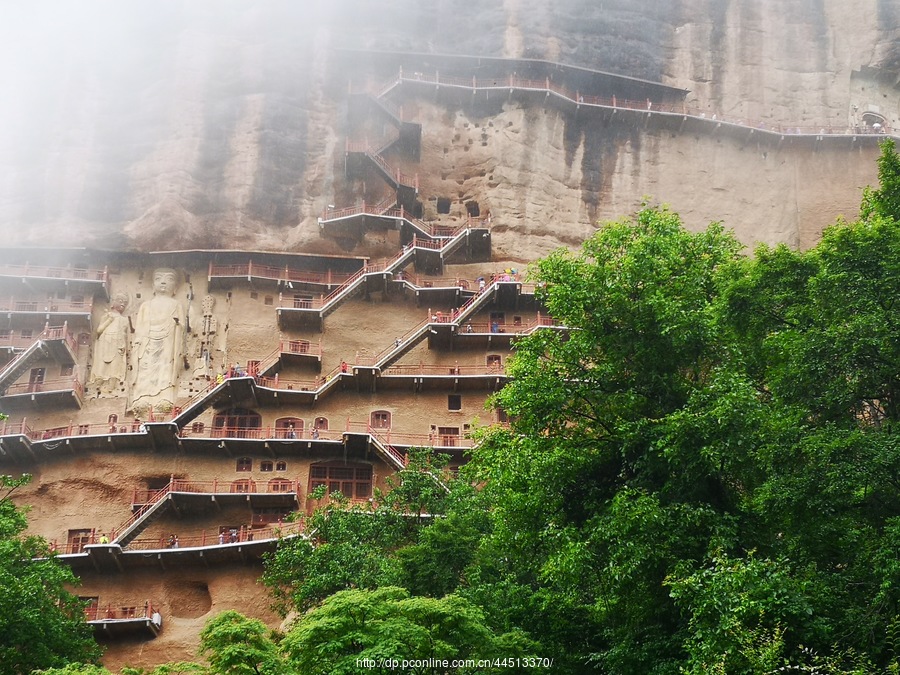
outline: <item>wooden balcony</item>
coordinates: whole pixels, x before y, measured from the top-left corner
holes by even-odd
[[[93,304],[93,300],[87,298],[83,301],[59,300],[24,300],[10,297],[0,301],[0,312],[6,313],[9,320],[39,319],[44,322],[60,323],[65,322],[90,322]]]
[[[151,568],[159,570],[178,569],[193,566],[204,568],[212,565],[243,564],[261,559],[264,554],[274,550],[282,539],[306,536],[304,532],[305,522],[301,520],[296,522],[276,523],[266,527],[254,527],[250,524],[240,526],[234,541],[230,535],[221,537],[218,529],[178,535],[178,546],[170,546],[167,538],[150,537],[133,539],[125,548],[115,543],[103,544],[88,544],[70,552],[63,547],[57,547],[57,559],[77,571],[87,570],[112,573]]]
[[[275,266],[256,263],[251,260],[245,263],[227,264],[209,264],[208,279],[210,289],[231,287],[238,282],[261,283],[301,291],[305,290],[317,293],[327,292],[345,282],[354,274],[337,272],[330,269],[324,271],[302,270],[284,266]]]
[[[0,282],[8,282],[16,285],[21,288],[23,284],[30,289],[46,291],[77,290],[92,296],[101,294],[104,298],[108,298],[108,268],[75,267],[71,266],[15,265],[0,265]]]
[[[30,408],[35,408],[39,409],[65,407],[82,407],[84,398],[84,386],[75,376],[61,378],[36,382],[24,382],[14,384],[8,387],[0,400],[0,409],[7,410]]]
[[[124,606],[108,604],[104,606],[94,605],[85,608],[84,612],[86,620],[94,629],[95,637],[102,638],[137,637],[143,636],[156,637],[162,628],[162,615],[149,600],[141,605]]]

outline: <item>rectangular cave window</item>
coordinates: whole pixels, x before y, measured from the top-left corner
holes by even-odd
[[[274,297],[270,295],[266,295],[264,298],[264,305],[268,306],[272,306],[274,303]]]
[[[451,201],[449,198],[443,197],[438,197],[436,206],[438,214],[450,214]]]
[[[457,394],[449,394],[448,397],[448,410],[453,411],[460,411],[462,407],[461,395]]]
[[[279,472],[283,472],[286,471],[287,466],[285,461],[278,461],[275,466],[275,470]]]
[[[248,457],[242,457],[237,459],[236,464],[236,472],[248,472],[252,470],[252,459]]]
[[[387,411],[375,411],[371,413],[370,419],[370,423],[373,428],[380,429],[387,429],[391,427],[391,413]]]
[[[438,427],[439,445],[446,447],[455,447],[458,443],[460,429],[457,427]]]
[[[84,548],[84,546],[90,544],[93,536],[93,530],[89,529],[71,529],[68,531],[66,553],[80,553]]]
[[[274,465],[272,461],[262,461],[260,464],[260,472],[273,472]]]
[[[250,293],[250,298],[253,300],[257,300],[259,296],[258,292],[253,291],[251,292]]]

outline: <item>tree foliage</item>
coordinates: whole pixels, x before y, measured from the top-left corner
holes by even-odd
[[[339,500],[313,515],[314,538],[285,545],[267,562],[266,578],[285,608],[302,612],[283,641],[238,617],[222,618],[223,639],[209,645],[214,672],[325,672],[360,672],[356,658],[453,658],[494,654],[553,658],[554,672],[671,674],[813,672],[829,675],[900,672],[900,440],[900,321],[895,317],[900,288],[900,161],[891,142],[884,143],[879,164],[880,188],[865,191],[860,221],[836,223],[810,251],[762,246],[745,258],[737,241],[717,223],[692,234],[669,209],[645,207],[632,219],[606,224],[576,253],[560,251],[533,266],[543,303],[565,328],[539,331],[519,340],[509,370],[513,381],[491,400],[510,415],[511,425],[481,430],[479,444],[449,494],[432,479],[440,469],[426,452],[416,453],[393,493],[378,496],[378,507],[354,510]],[[229,653],[239,634],[249,636],[247,645]]]
[[[404,570],[403,564],[395,554],[404,547],[415,544],[424,524],[445,511],[450,496],[446,484],[446,457],[435,457],[429,451],[412,449],[406,469],[388,479],[389,489],[384,493],[376,492],[372,503],[364,505],[348,503],[339,494],[307,518],[306,529],[310,536],[283,542],[275,553],[267,558],[263,581],[274,593],[277,607],[284,613],[296,608],[304,611],[336,592],[352,588],[372,588],[403,583],[404,576],[420,570]]]
[[[70,569],[60,564],[51,553],[47,542],[38,537],[23,535],[27,525],[25,513],[14,505],[10,497],[11,493],[29,480],[29,475],[15,480],[9,476],[0,476],[0,574],[0,675],[16,675],[42,668],[63,667],[70,662],[96,663],[101,651],[92,638],[92,630],[85,620],[83,610],[84,603],[66,589],[78,581]]]
[[[889,143],[879,163],[882,187],[867,194],[874,211],[858,222],[838,222],[809,252],[761,246],[752,258],[741,257],[737,242],[715,224],[700,233],[688,233],[667,209],[644,208],[634,220],[607,224],[576,254],[561,251],[538,263],[533,271],[549,310],[569,330],[540,333],[520,341],[510,370],[515,379],[495,399],[512,417],[511,429],[488,433],[465,472],[485,486],[479,498],[489,505],[492,521],[460,593],[477,599],[491,618],[524,629],[574,673],[589,663],[602,671],[661,673],[696,672],[757,673],[784,667],[818,667],[827,672],[896,668],[897,568],[889,552],[896,551],[899,458],[896,437],[900,336],[893,309],[900,294],[900,229],[890,203],[900,179],[900,165]],[[579,623],[577,633],[566,618],[541,612],[548,597]]]
[[[208,621],[201,634],[201,653],[207,657],[210,664],[210,672],[216,675],[280,675],[285,672],[283,660],[265,624],[259,620],[247,618],[233,609],[220,613]]]
[[[464,673],[510,672],[507,668],[475,667],[446,668],[433,666],[433,660],[492,659],[511,654],[522,657],[532,656],[531,643],[518,633],[496,635],[486,624],[481,610],[463,598],[452,595],[441,598],[414,597],[402,588],[384,587],[376,590],[348,590],[334,594],[313,610],[301,616],[284,640],[284,649],[297,673],[328,673],[336,675],[364,672],[359,660],[368,659],[378,666],[372,670],[392,670],[379,665],[386,661],[418,661],[426,663],[407,667],[404,672],[421,673],[443,672]]]

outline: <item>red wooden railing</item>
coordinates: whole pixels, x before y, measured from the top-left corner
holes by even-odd
[[[6,390],[5,396],[9,396],[36,393],[44,393],[62,391],[74,391],[79,397],[83,395],[83,384],[74,376],[47,380],[40,382],[29,382],[17,383],[9,386]]]
[[[505,370],[502,365],[445,365],[421,364],[396,365],[383,369],[381,374],[385,376],[411,376],[420,375],[443,376],[464,376],[505,375]]]
[[[37,265],[10,265],[0,265],[0,275],[5,276],[28,277],[49,278],[67,280],[79,280],[98,281],[106,283],[108,279],[108,272],[107,268],[100,269],[50,266]]]
[[[204,481],[181,479],[172,479],[166,489],[166,493],[217,494],[281,494],[298,493],[301,485],[298,481],[275,476],[266,480],[234,479],[216,479]],[[158,500],[157,495],[162,490],[134,489],[132,496],[132,506],[143,506]],[[250,490],[244,490],[243,486],[249,486]]]
[[[310,428],[296,428],[292,430],[282,426],[244,427],[235,426],[225,427],[217,427],[188,425],[180,433],[181,437],[200,438],[240,439],[267,440],[341,440],[341,432]]]
[[[74,337],[69,330],[67,322],[60,326],[54,326],[52,327],[47,324],[42,332],[38,336],[25,337],[12,335],[12,332],[0,338],[0,346],[7,346],[15,348],[28,348],[36,342],[40,340],[64,340],[74,354],[77,347],[77,343]]]
[[[125,546],[125,550],[153,550],[179,548],[177,549],[227,545],[237,543],[273,541],[288,536],[295,536],[303,533],[305,529],[305,523],[302,519],[297,521],[275,523],[265,527],[254,527],[250,524],[240,526],[233,537],[231,532],[222,532],[217,529],[211,531],[203,530],[200,534],[184,535],[177,535],[177,547],[171,547],[168,536],[160,537],[135,538]]]
[[[336,273],[329,270],[322,272],[309,271],[285,267],[276,267],[255,263],[251,260],[245,263],[229,264],[225,265],[209,263],[208,278],[221,277],[241,277],[266,279],[284,282],[294,282],[327,285],[345,282],[352,275],[345,273]]]
[[[3,311],[12,312],[43,313],[67,313],[90,314],[92,310],[92,300],[79,301],[63,300],[16,300],[15,297],[11,297],[0,306]]]
[[[663,113],[688,116],[715,124],[724,124],[781,135],[806,135],[810,136],[837,135],[843,136],[868,135],[892,135],[892,129],[887,125],[879,129],[867,126],[852,127],[845,125],[820,125],[776,123],[732,117],[689,107],[682,102],[663,102],[646,99],[638,100],[621,99],[614,96],[605,97],[589,95],[569,88],[548,78],[535,80],[514,76],[495,78],[458,78],[420,73],[405,74],[401,71],[397,79],[392,80],[391,87],[398,81],[414,82],[469,89],[504,89],[545,92],[567,100],[572,104],[655,113]]]
[[[158,611],[148,599],[143,605],[131,606],[127,606],[107,604],[105,607],[98,605],[89,606],[84,608],[85,619],[89,622],[111,620],[122,620],[140,618],[152,619],[154,615]]]

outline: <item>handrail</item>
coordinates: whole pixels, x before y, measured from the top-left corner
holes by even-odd
[[[155,614],[158,614],[158,609],[148,600],[143,605],[127,606],[107,604],[105,608],[98,605],[89,606],[84,608],[84,614],[86,622],[100,622],[110,620],[117,621],[135,619],[153,619]]]
[[[77,353],[77,341],[71,332],[68,328],[67,322],[60,326],[51,327],[47,325],[39,338],[46,340],[63,340],[69,347],[73,355]]]
[[[369,214],[387,218],[402,220],[416,228],[426,236],[439,239],[448,239],[454,237],[464,230],[469,229],[488,229],[491,221],[489,217],[479,217],[467,216],[466,221],[457,225],[433,225],[413,216],[402,206],[396,206],[396,198],[392,196],[374,205],[364,202],[360,205],[338,208],[324,208],[321,219],[324,222],[360,215]]]
[[[360,356],[358,353],[355,357],[353,365],[366,366],[373,366],[378,367],[381,362],[392,353],[398,351],[402,351],[409,346],[408,343],[428,329],[429,324],[429,320],[425,319],[406,331],[403,335],[396,339],[394,343],[381,351],[373,357]]]
[[[262,480],[250,480],[249,485],[255,489],[249,492],[235,490],[236,485],[245,486],[248,479],[217,479],[202,481],[183,479],[174,479],[170,481],[168,493],[208,494],[297,494],[300,490],[300,482],[275,475],[268,479]],[[144,505],[153,499],[158,491],[146,489],[134,489],[132,496],[132,505]],[[262,484],[263,490],[256,490],[258,484]]]
[[[120,538],[127,534],[142,520],[160,505],[170,492],[171,482],[169,484],[150,495],[148,501],[143,504],[132,516],[121,525],[113,530],[111,538],[112,543],[117,543]]]
[[[178,536],[177,547],[170,546],[167,537],[155,538],[134,539],[124,547],[126,551],[194,548],[216,546],[226,546],[238,543],[254,542],[258,543],[277,540],[289,536],[297,536],[305,533],[305,521],[302,519],[297,521],[282,522],[266,527],[255,527],[251,524],[241,525],[237,530],[236,535],[232,538],[231,533],[216,531],[210,532],[202,531],[200,535]]]
[[[41,265],[37,266],[28,264],[22,265],[5,264],[0,266],[0,276],[13,276],[42,278],[66,280],[91,281],[98,281],[105,284],[108,279],[108,268],[100,269],[50,266]]]
[[[402,109],[389,100],[385,98],[383,93],[379,95],[371,95],[372,99],[375,101],[376,105],[380,106],[385,112],[401,123],[403,122]],[[395,85],[396,80],[391,83],[391,88]]]
[[[204,425],[202,429],[186,426],[179,435],[184,438],[239,439],[268,440],[340,440],[341,436],[339,432],[324,429],[306,428],[290,428],[278,426],[250,427],[235,426],[221,427],[212,427]]]
[[[39,382],[26,382],[13,384],[6,388],[5,392],[5,396],[39,393],[47,393],[65,391],[75,391],[76,393],[83,394],[83,385],[75,376],[69,376],[68,377],[46,380]]]
[[[0,307],[4,311],[11,312],[34,313],[91,313],[93,305],[93,300],[76,301],[52,299],[34,300],[17,300],[12,295],[4,306]]]
[[[500,365],[451,365],[421,364],[399,365],[390,366],[382,370],[381,376],[409,376],[422,375],[445,376],[505,376],[505,369]]]
[[[202,389],[197,392],[188,400],[173,409],[173,415],[172,419],[174,419],[202,401],[212,392],[218,388],[226,385],[226,379],[220,382],[216,379],[212,379],[208,383],[205,389]]]
[[[283,349],[283,340],[278,348],[264,358],[260,360],[258,364],[252,369],[248,369],[248,374],[254,377],[260,376],[276,365],[280,360]]]
[[[32,428],[27,425],[24,420],[22,422],[14,423],[10,423],[4,420],[0,429],[0,436],[4,436],[23,435],[27,437],[32,438],[35,433]]]
[[[209,264],[208,278],[219,277],[249,277],[273,280],[283,282],[297,282],[324,285],[332,285],[343,282],[352,275],[344,273],[335,273],[330,270],[323,273],[286,267],[276,267],[255,263],[251,260],[246,263],[226,264]]]
[[[514,76],[491,78],[458,78],[420,73],[407,74],[400,71],[398,81],[461,88],[472,90],[489,90],[504,89],[543,92],[554,95],[578,106],[586,106],[637,111],[650,114],[658,113],[679,115],[705,121],[717,125],[724,124],[777,135],[816,136],[896,136],[887,124],[879,130],[864,126],[777,124],[767,124],[763,121],[729,117],[719,114],[709,114],[704,110],[689,107],[685,104],[660,101],[619,99],[614,95],[609,97],[593,96],[568,88],[549,79],[534,80]]]

